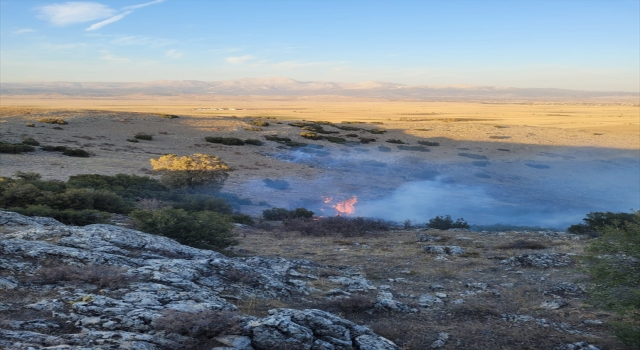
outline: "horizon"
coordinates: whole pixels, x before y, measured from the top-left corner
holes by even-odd
[[[640,93],[640,4],[636,1],[523,1],[519,2],[458,0],[453,2],[325,1],[321,2],[282,0],[263,2],[254,0],[209,2],[164,0],[146,1],[109,0],[105,1],[0,1],[0,83],[72,82],[109,82],[128,83],[161,81],[221,81],[283,77],[302,82],[314,81],[347,83],[382,82],[412,86],[448,86],[499,87]]]

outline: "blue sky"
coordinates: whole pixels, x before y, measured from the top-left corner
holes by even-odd
[[[170,0],[50,1],[0,0],[0,82],[45,81],[136,81],[193,79],[198,80],[224,80],[281,76],[301,80],[351,82],[384,81],[415,85],[473,85],[563,88],[589,90],[640,91],[640,0],[577,0],[493,1],[433,0]]]

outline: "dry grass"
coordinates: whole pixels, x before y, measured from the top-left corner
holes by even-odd
[[[328,300],[323,292],[316,292],[302,298],[294,298],[278,301],[278,307],[321,308],[373,328],[377,333],[390,339],[407,350],[429,348],[441,332],[449,333],[446,349],[551,349],[563,343],[587,341],[609,349],[625,349],[612,335],[608,326],[589,327],[581,323],[587,319],[609,320],[612,316],[590,307],[581,297],[567,298],[568,306],[555,310],[541,308],[540,303],[553,298],[541,292],[561,282],[577,283],[584,277],[572,268],[544,269],[523,268],[515,269],[500,265],[494,257],[501,254],[504,258],[526,252],[518,242],[539,242],[547,247],[537,252],[581,253],[584,246],[584,241],[553,240],[532,234],[485,235],[443,231],[431,231],[426,234],[443,237],[443,241],[470,249],[472,253],[461,256],[446,256],[446,260],[438,260],[422,251],[423,242],[416,242],[416,231],[394,231],[381,235],[349,238],[304,236],[293,232],[255,230],[247,233],[239,246],[261,256],[276,256],[288,258],[306,258],[335,267],[317,271],[319,279],[309,283],[322,291],[343,287],[329,281],[326,277],[339,275],[336,266],[354,266],[376,285],[389,284],[395,299],[417,308],[417,296],[424,294],[445,293],[444,306],[435,308],[421,308],[419,313],[395,313],[367,308],[375,298],[377,291],[353,294],[349,297]],[[512,322],[501,319],[503,314],[527,315],[550,322],[563,323],[588,333],[580,335],[541,326],[533,322]],[[268,308],[254,300],[253,313],[265,313]],[[443,290],[435,290],[430,287],[435,284],[442,286]],[[482,289],[473,283],[486,283],[486,288]],[[452,303],[457,299],[464,299],[462,304]],[[405,279],[400,282],[394,282],[398,278]]]

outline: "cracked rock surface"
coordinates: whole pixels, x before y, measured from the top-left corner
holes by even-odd
[[[322,266],[311,261],[277,258],[231,258],[216,252],[184,246],[168,238],[110,225],[66,226],[52,219],[26,217],[15,213],[0,211],[0,291],[12,297],[0,301],[0,311],[9,317],[0,318],[0,348],[19,349],[55,348],[62,349],[176,349],[184,347],[187,338],[156,327],[159,320],[170,311],[184,315],[201,312],[235,312],[238,308],[231,302],[242,298],[273,299],[309,293],[306,281],[313,280]],[[377,335],[369,329],[330,313],[313,309],[298,310],[281,308],[270,310],[268,316],[260,318],[235,313],[233,325],[216,339],[220,345],[218,349],[353,349],[368,350],[400,349],[390,341]],[[376,288],[358,276],[335,276],[349,290]]]

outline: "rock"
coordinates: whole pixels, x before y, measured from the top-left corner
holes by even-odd
[[[575,343],[565,344],[556,348],[555,350],[601,350],[601,348],[594,345],[592,345],[586,342],[577,342]]]
[[[438,334],[438,338],[431,344],[431,348],[439,348],[445,345],[447,340],[449,339],[449,334],[444,332],[442,332]]]
[[[429,307],[440,306],[444,305],[444,303],[439,297],[435,297],[430,295],[423,294],[418,297],[418,303],[423,307]]]
[[[541,292],[546,295],[551,295],[561,297],[578,297],[584,295],[586,292],[583,287],[568,282],[565,282],[555,285],[548,289]]]
[[[584,320],[583,323],[589,325],[602,325],[603,323],[602,321],[598,320]]]
[[[196,321],[201,312],[234,312],[233,321],[237,325],[224,330],[234,333],[215,338],[221,345],[217,350],[258,350],[284,348],[289,345],[306,349],[399,349],[391,342],[377,335],[371,330],[324,311],[283,309],[270,310],[270,315],[262,318],[238,314],[236,306],[222,297],[232,295],[234,300],[246,298],[273,299],[308,293],[307,281],[317,279],[317,269],[327,267],[310,261],[278,258],[230,258],[216,252],[184,246],[168,238],[110,225],[66,226],[49,219],[24,217],[18,214],[0,211],[0,249],[1,289],[11,288],[18,293],[37,293],[44,296],[34,303],[26,304],[3,300],[0,310],[32,309],[51,316],[29,320],[8,320],[0,325],[0,348],[23,349],[57,348],[62,349],[138,349],[153,350],[182,348],[189,338],[171,332],[187,322]],[[332,276],[333,281],[347,286],[347,290],[368,290],[376,288],[361,275],[349,270],[346,276]],[[169,316],[173,326],[167,329],[158,325]],[[348,295],[349,292],[333,290],[328,295]],[[403,304],[392,299],[397,310],[403,310]],[[37,273],[44,267],[52,269],[42,274]]]
[[[568,303],[560,299],[553,299],[555,300],[550,300],[542,302],[539,307],[546,309],[553,310],[559,309],[568,305]]]
[[[431,254],[450,255],[459,255],[464,253],[465,249],[458,246],[442,246],[430,245],[426,245],[422,247],[424,251]]]
[[[420,242],[431,242],[438,241],[442,239],[442,237],[429,235],[423,234],[421,233],[416,235],[416,239]]]
[[[500,263],[511,266],[520,266],[542,268],[561,267],[568,266],[572,261],[568,254],[556,253],[533,253],[529,254],[524,254],[501,261]]]
[[[414,310],[410,308],[407,304],[401,302],[394,299],[392,293],[383,291],[380,291],[374,304],[374,307],[380,309],[384,309],[392,311],[403,312],[414,312]]]

